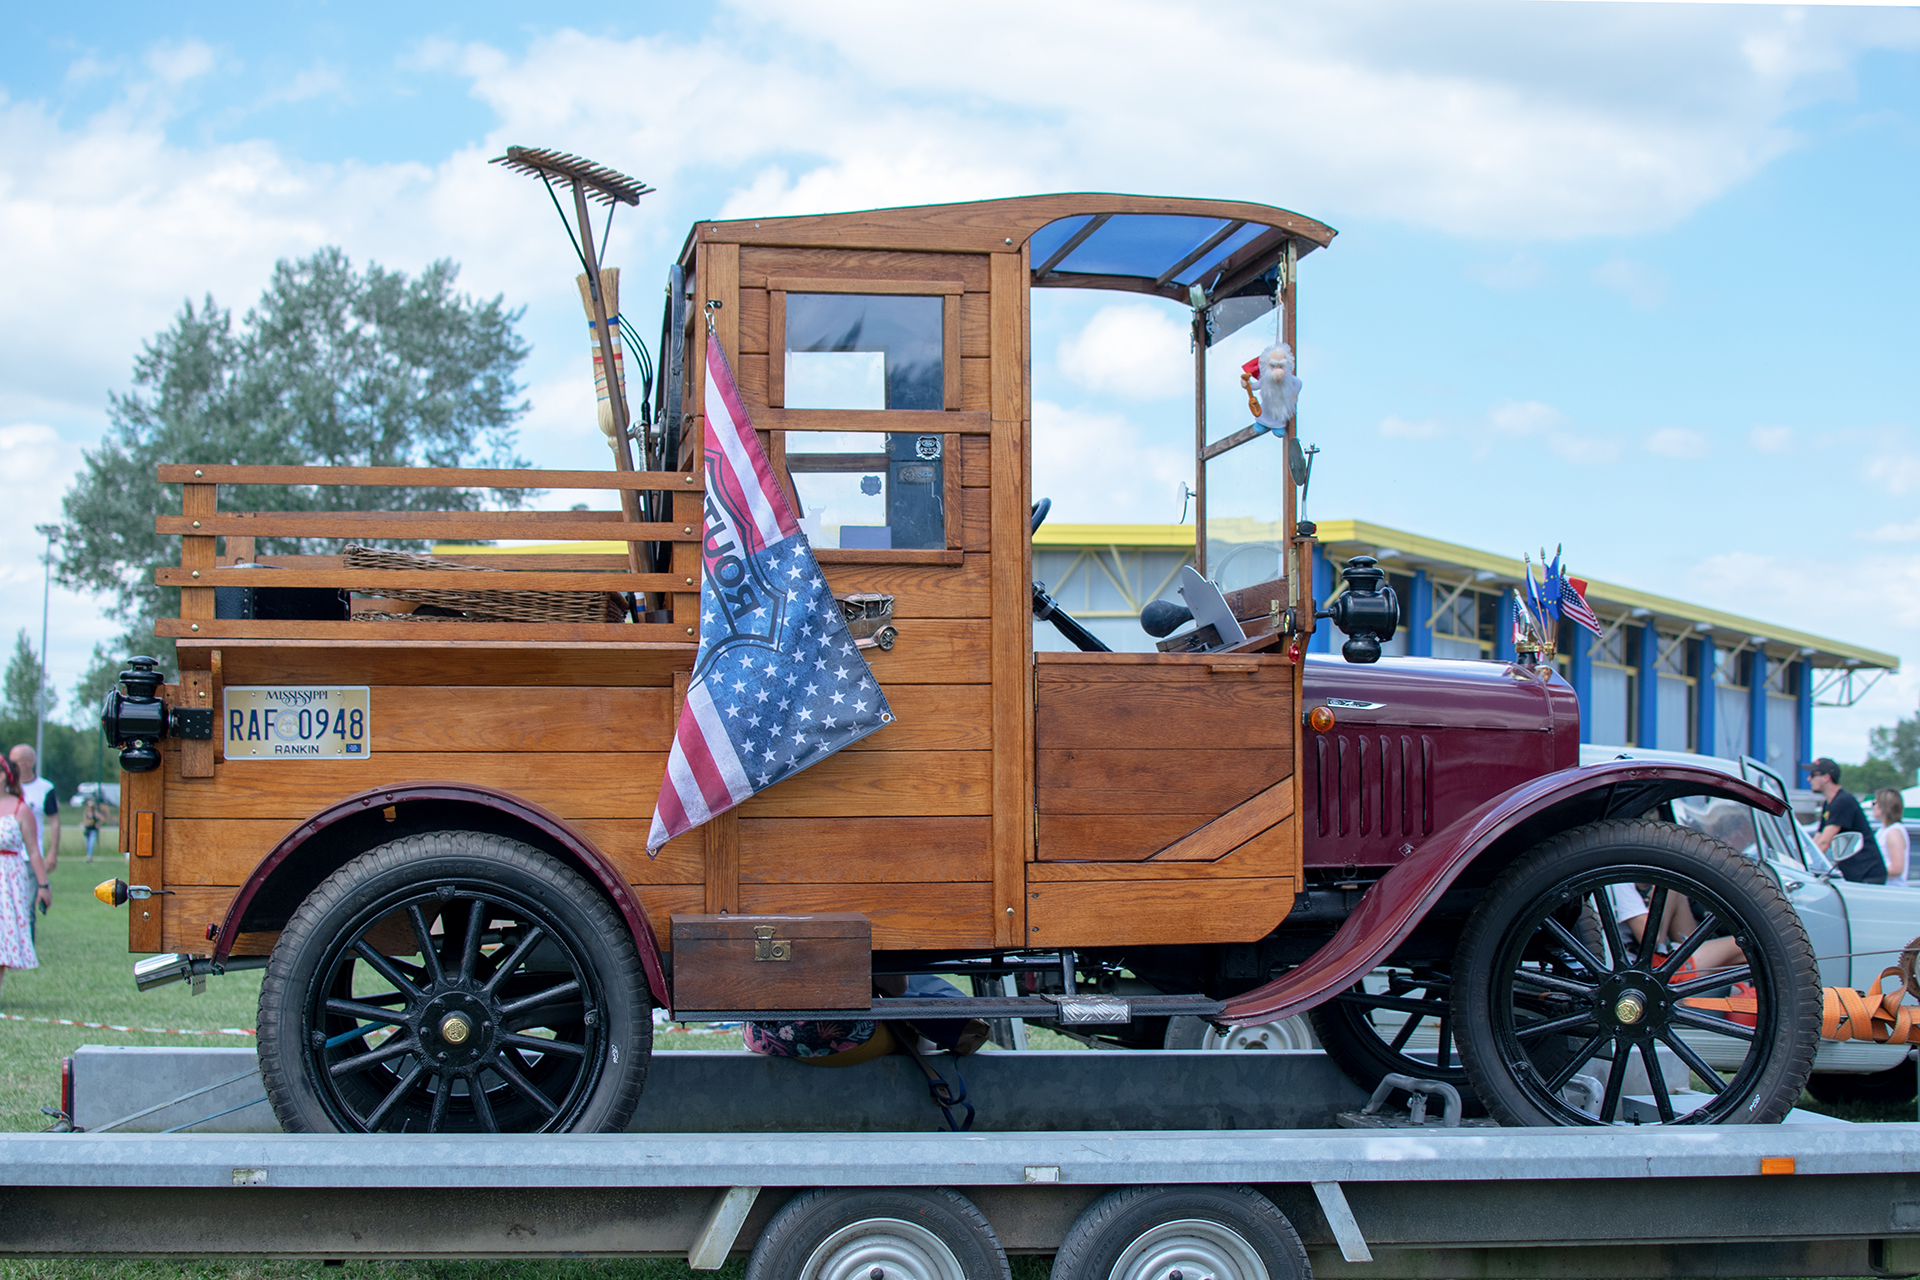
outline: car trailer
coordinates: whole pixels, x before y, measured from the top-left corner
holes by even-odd
[[[1338,1127],[1326,1107],[1353,1125],[1359,1096],[1318,1053],[989,1053],[966,1061],[983,1131],[930,1133],[939,1113],[888,1108],[920,1084],[912,1062],[895,1057],[852,1070],[825,1070],[738,1053],[661,1053],[638,1124],[844,1123],[852,1098],[873,1097],[872,1120],[922,1132],[637,1132],[589,1135],[336,1135],[92,1132],[0,1135],[0,1256],[410,1258],[681,1257],[698,1270],[750,1255],[749,1277],[971,1277],[1005,1275],[1004,1254],[1056,1254],[1055,1277],[1428,1277],[1908,1275],[1920,1271],[1920,1124],[1848,1124],[1819,1117],[1778,1125],[1511,1129],[1369,1116],[1380,1128]],[[1080,1101],[1058,1112],[1073,1130],[995,1130],[995,1119],[1029,1125],[1068,1095]],[[1265,1097],[1273,1114],[1326,1128],[1246,1127]],[[1099,1104],[1103,1082],[1131,1082]],[[1120,1128],[1135,1118],[1175,1128]]]

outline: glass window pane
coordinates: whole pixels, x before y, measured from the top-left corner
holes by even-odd
[[[1055,269],[1063,273],[1143,276],[1153,280],[1227,224],[1216,218],[1175,215],[1120,215],[1112,218],[1078,247]]]
[[[786,432],[788,469],[801,505],[800,524],[812,544],[824,548],[869,549],[920,549],[945,547],[943,436],[935,434],[861,432],[823,433]]]
[[[943,298],[917,296],[789,293],[786,311],[787,408],[938,410],[944,409]],[[806,358],[828,353],[842,357],[823,362]],[[877,379],[880,403],[874,403]],[[835,403],[814,403],[825,398]]]
[[[1036,268],[1047,261],[1055,251],[1083,227],[1093,215],[1078,215],[1054,221],[1038,231],[1030,239],[1030,258]]]
[[[1182,270],[1174,279],[1184,285],[1200,279],[1233,252],[1258,236],[1270,230],[1266,225],[1249,223],[1228,237],[1222,243],[1206,253],[1192,265]]]

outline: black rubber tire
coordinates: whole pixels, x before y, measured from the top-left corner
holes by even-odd
[[[1308,1258],[1296,1230],[1265,1196],[1245,1185],[1130,1186],[1110,1192],[1089,1206],[1072,1225],[1058,1249],[1051,1272],[1051,1280],[1164,1280],[1171,1270],[1215,1280],[1312,1280]],[[1203,1228],[1169,1226],[1193,1221],[1235,1237],[1257,1260],[1259,1269],[1234,1264],[1218,1238],[1206,1240]],[[1158,1229],[1167,1231],[1161,1239],[1136,1251],[1136,1245]]]
[[[944,1247],[965,1280],[1012,1280],[1009,1263],[995,1231],[970,1200],[948,1188],[912,1188],[847,1190],[822,1188],[801,1192],[774,1213],[751,1252],[744,1274],[746,1280],[854,1280],[865,1280],[871,1265],[880,1264],[892,1280],[913,1280],[916,1267],[900,1265],[898,1229],[888,1224],[903,1223],[913,1232],[907,1247]],[[815,1254],[842,1232],[847,1233],[825,1257],[815,1258]],[[872,1224],[872,1234],[862,1234],[862,1224]],[[860,1256],[863,1248],[875,1251],[871,1256]],[[928,1246],[927,1235],[938,1245]]]
[[[1841,1105],[1855,1103],[1889,1104],[1911,1102],[1920,1094],[1920,1081],[1917,1077],[1915,1063],[1905,1062],[1879,1072],[1862,1074],[1818,1073],[1811,1076],[1806,1085],[1807,1092],[1824,1105]]]
[[[1474,1091],[1456,1051],[1449,1054],[1449,1065],[1443,1069],[1392,1048],[1370,1021],[1367,1008],[1342,1001],[1337,997],[1314,1008],[1309,1015],[1315,1034],[1329,1056],[1355,1084],[1370,1094],[1387,1074],[1398,1074],[1450,1083],[1461,1095],[1463,1116],[1484,1116],[1485,1108]],[[1416,985],[1412,989],[1439,1005],[1448,1003],[1444,998],[1434,998],[1434,988]],[[1360,983],[1350,993],[1363,994]],[[1457,1032],[1449,1039],[1457,1047]]]
[[[1505,1125],[1562,1126],[1601,1124],[1550,1091],[1517,1031],[1512,976],[1525,958],[1540,959],[1544,939],[1565,968],[1554,980],[1573,983],[1565,994],[1524,982],[1543,1022],[1588,1016],[1562,1033],[1531,1037],[1567,1069],[1595,1055],[1593,1036],[1611,1037],[1603,1047],[1665,1044],[1685,1060],[1691,1049],[1671,1030],[1687,1018],[1697,1026],[1701,1010],[1680,1008],[1680,999],[1703,994],[1711,979],[1671,985],[1634,956],[1596,955],[1603,974],[1596,975],[1547,929],[1575,901],[1597,905],[1606,883],[1635,882],[1669,886],[1694,897],[1696,913],[1711,910],[1732,929],[1748,958],[1758,1008],[1743,1063],[1711,1101],[1675,1118],[1680,1123],[1774,1123],[1790,1111],[1810,1073],[1820,1020],[1820,994],[1813,952],[1802,923],[1778,885],[1761,867],[1717,840],[1680,825],[1650,820],[1598,822],[1556,835],[1517,860],[1494,881],[1464,929],[1454,962],[1456,1019],[1467,1076],[1492,1115]],[[1630,1023],[1617,1016],[1626,995],[1637,993],[1646,1006]]]
[[[1171,1050],[1273,1051],[1290,1050],[1310,1050],[1319,1046],[1312,1042],[1311,1030],[1301,1025],[1306,1019],[1289,1018],[1282,1023],[1243,1029],[1236,1042],[1221,1043],[1223,1036],[1208,1034],[1216,1029],[1207,1019],[1189,1015],[1178,1015],[1168,1018],[1160,1048]]]
[[[446,830],[409,836],[362,854],[339,869],[302,902],[275,945],[261,985],[258,1022],[259,1061],[269,1100],[282,1127],[289,1132],[334,1132],[379,1131],[623,1132],[644,1087],[652,1048],[651,996],[629,928],[608,902],[577,873],[529,845],[498,835]],[[393,1101],[385,1110],[355,1108],[387,1084],[362,1079],[372,1068],[338,1077],[339,1056],[367,1050],[370,1041],[327,1034],[367,1019],[344,1019],[326,1004],[333,996],[359,997],[353,965],[372,971],[369,961],[349,957],[355,944],[405,915],[408,904],[439,913],[438,965],[449,975],[436,986],[421,947],[384,958],[398,963],[431,1000],[415,1001],[396,992],[385,1006],[405,1013],[385,1044],[398,1046],[410,1035],[412,1050],[391,1059]],[[453,955],[456,937],[466,934],[462,902],[486,932],[500,926],[493,952]],[[581,984],[579,998],[552,999],[536,1011],[504,1008],[520,992],[559,989],[554,974]],[[463,1047],[439,1037],[449,1000],[484,1028]],[[547,1115],[493,1063],[517,1067],[522,1081],[547,1097]],[[531,1051],[526,1031],[548,1032],[541,1044],[565,1041],[566,1052]],[[463,1052],[473,1060],[463,1083],[454,1079]],[[416,1071],[416,1086],[402,1091],[399,1077]],[[536,924],[542,937],[520,947]]]

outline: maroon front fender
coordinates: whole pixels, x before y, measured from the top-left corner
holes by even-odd
[[[1228,1000],[1218,1021],[1235,1026],[1275,1021],[1305,1011],[1353,985],[1401,943],[1470,863],[1511,833],[1527,837],[1514,856],[1556,832],[1606,818],[1636,816],[1668,800],[1688,796],[1722,796],[1776,815],[1786,811],[1784,803],[1762,790],[1719,771],[1703,767],[1623,760],[1544,774],[1495,797],[1442,830],[1374,884],[1332,939],[1305,962],[1275,981]],[[1542,826],[1536,833],[1523,831],[1530,822]]]
[[[541,833],[579,861],[606,892],[633,935],[653,997],[662,1008],[670,1005],[658,944],[644,910],[623,878],[593,843],[546,809],[506,792],[486,787],[450,782],[418,782],[369,790],[346,798],[302,823],[280,840],[249,876],[230,906],[215,939],[213,962],[218,965],[227,960],[248,910],[263,885],[309,841],[336,824],[374,809],[415,801],[430,800],[478,806],[501,813]]]

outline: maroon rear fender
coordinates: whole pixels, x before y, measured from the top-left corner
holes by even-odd
[[[1274,1021],[1308,1010],[1353,985],[1400,944],[1467,867],[1492,852],[1503,864],[1558,832],[1603,819],[1638,816],[1664,802],[1686,796],[1713,796],[1734,800],[1776,815],[1786,811],[1782,800],[1716,769],[1623,760],[1545,774],[1504,792],[1442,829],[1375,883],[1332,938],[1304,963],[1272,982],[1228,1000],[1218,1020],[1234,1027]]]
[[[419,782],[365,791],[346,798],[298,825],[259,863],[233,900],[214,940],[213,963],[226,961],[251,909],[267,887],[301,863],[297,856],[308,843],[330,831],[344,832],[344,824],[359,825],[390,807],[427,803],[442,807],[457,827],[457,813],[484,811],[487,829],[525,839],[571,861],[595,881],[622,916],[637,946],[655,1002],[663,1008],[670,1004],[658,943],[644,910],[612,863],[592,842],[544,808],[506,792],[486,787],[450,782]]]

